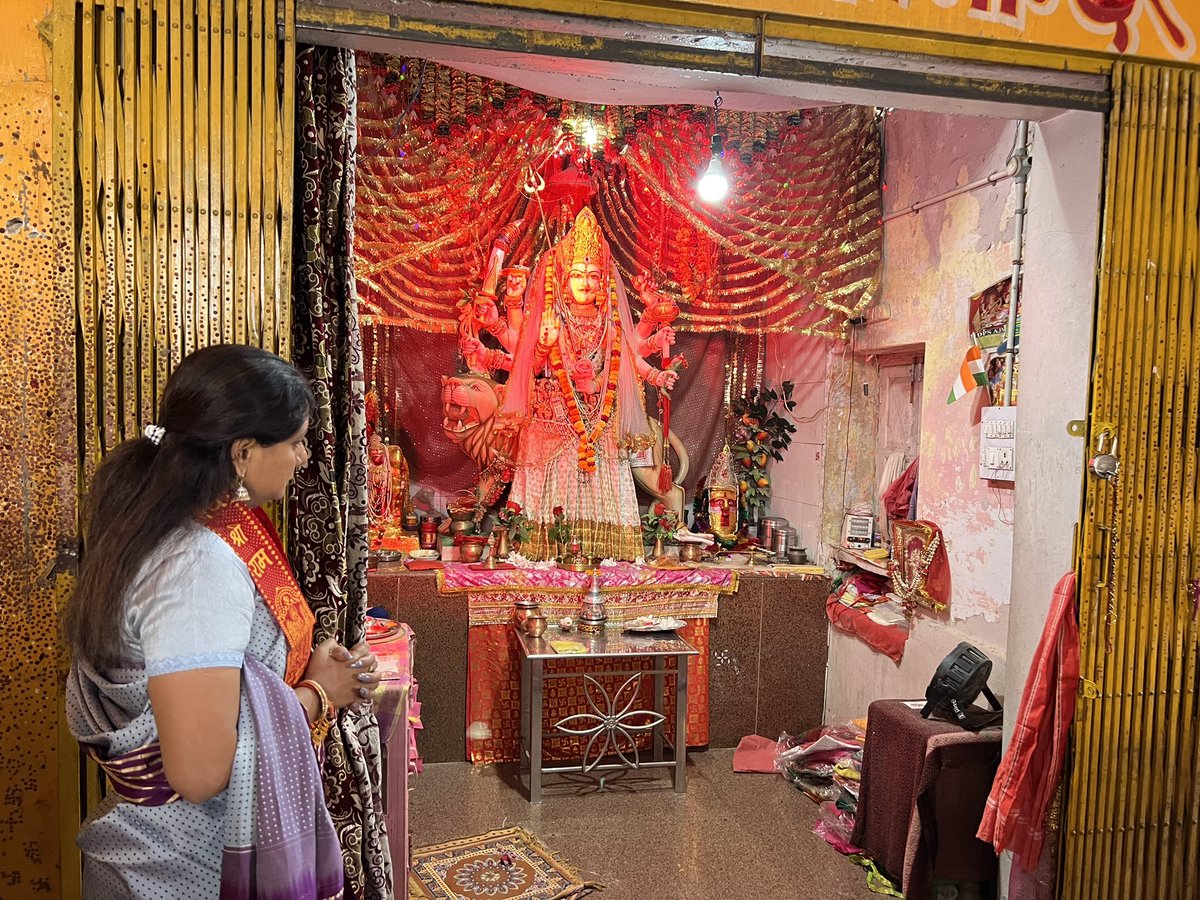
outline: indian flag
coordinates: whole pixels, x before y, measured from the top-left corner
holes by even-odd
[[[965,396],[977,387],[986,384],[986,378],[981,350],[978,346],[970,346],[962,363],[957,377],[947,399],[948,405]]]

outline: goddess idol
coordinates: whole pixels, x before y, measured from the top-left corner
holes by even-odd
[[[529,281],[524,322],[513,357],[501,416],[521,433],[514,456],[510,497],[534,523],[522,554],[535,559],[553,555],[547,531],[554,520],[554,508],[561,505],[573,536],[580,539],[584,555],[629,560],[642,556],[641,528],[629,453],[648,449],[654,439],[645,408],[643,383],[669,391],[678,379],[675,370],[653,368],[642,356],[674,338],[665,326],[655,335],[646,334],[655,323],[646,317],[635,330],[624,286],[592,210],[584,207],[566,236],[542,255]]]

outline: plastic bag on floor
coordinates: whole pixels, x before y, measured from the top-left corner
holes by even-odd
[[[789,765],[804,765],[811,762],[834,763],[861,752],[865,737],[865,729],[857,722],[843,722],[816,728],[798,738],[783,732],[777,744],[776,768],[782,772]]]
[[[861,849],[850,843],[854,821],[853,816],[838,807],[836,803],[827,801],[820,804],[820,816],[812,830],[841,853],[847,855],[863,853]]]

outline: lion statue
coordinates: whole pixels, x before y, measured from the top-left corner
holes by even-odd
[[[505,445],[505,438],[495,430],[495,414],[503,400],[505,387],[482,375],[474,373],[464,373],[448,377],[442,375],[442,390],[443,430],[446,436],[458,445],[482,471],[495,461],[497,453],[502,452],[507,457],[510,447]]]

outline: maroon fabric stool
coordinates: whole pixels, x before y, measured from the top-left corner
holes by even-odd
[[[975,837],[1000,758],[1001,730],[997,727],[973,733],[946,722],[922,718],[918,711],[897,700],[880,700],[869,704],[859,803],[851,843],[861,848],[894,880],[898,881],[907,900],[923,900],[932,896],[933,879],[988,883],[998,877],[997,856],[991,846]]]

